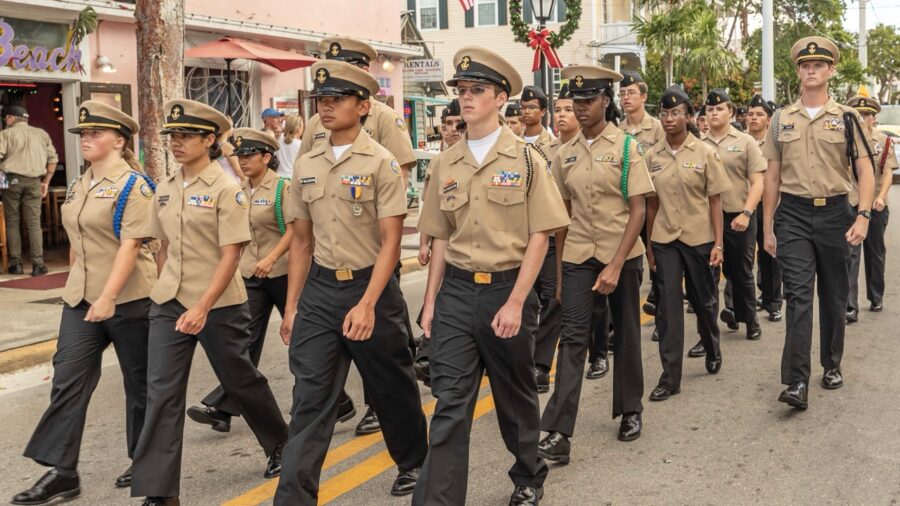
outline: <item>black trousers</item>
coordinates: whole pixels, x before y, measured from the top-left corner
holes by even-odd
[[[557,281],[557,260],[555,242],[554,238],[550,238],[547,254],[535,284],[534,288],[540,302],[539,325],[536,331],[534,361],[536,366],[550,370],[560,335],[561,327],[561,311],[560,302],[556,299]]]
[[[718,308],[717,283],[709,263],[713,243],[690,246],[676,240],[668,244],[652,243],[655,260],[659,297],[657,304],[657,326],[660,336],[659,348],[663,371],[658,384],[674,391],[680,388],[684,353],[684,333],[685,329],[683,299],[681,285],[684,278],[687,297],[695,312],[698,322],[698,331],[708,359],[721,359],[719,329],[717,320]]]
[[[174,497],[179,495],[187,383],[196,344],[201,344],[217,377],[228,395],[243,415],[267,456],[287,439],[287,428],[267,380],[252,363],[249,354],[249,309],[246,303],[214,309],[209,312],[205,327],[197,336],[175,332],[175,322],[186,310],[179,302],[173,300],[160,305],[151,305],[148,368],[148,402],[144,428],[135,452],[133,481],[131,492],[133,497],[148,496]]]
[[[249,330],[250,334],[249,352],[250,358],[254,366],[258,366],[260,361],[270,318],[273,308],[277,308],[280,315],[284,317],[287,285],[287,274],[273,278],[264,278],[252,277],[243,279],[247,291],[250,316]],[[239,416],[240,412],[236,405],[227,395],[223,387],[219,385],[200,402],[206,405],[233,416]]]
[[[724,231],[723,235],[724,259],[722,270],[725,276],[731,284],[731,292],[730,301],[726,300],[726,307],[733,309],[737,321],[747,323],[756,321],[756,302],[755,285],[753,271],[756,231],[757,225],[756,220],[751,219],[747,229],[742,232],[732,230],[730,224],[740,213],[724,213]]]
[[[865,256],[864,270],[866,282],[867,298],[871,304],[879,304],[883,303],[886,251],[885,234],[889,219],[889,211],[886,207],[882,212],[872,210],[872,218],[870,222],[866,239],[861,246],[852,247],[849,272],[850,280],[850,294],[848,302],[848,309],[859,310],[858,301],[858,283],[861,255]]]
[[[782,310],[783,302],[782,279],[782,271],[779,261],[767,253],[764,248],[763,211],[761,202],[756,211],[756,229],[758,274],[757,283],[762,301],[763,309],[770,313]]]
[[[849,292],[849,267],[850,246],[844,235],[856,218],[844,194],[841,198],[832,198],[828,205],[816,207],[810,199],[802,199],[784,193],[775,215],[775,229],[778,259],[782,267],[786,302],[786,336],[782,359],[781,382],[787,385],[797,382],[809,382],[814,288],[819,296],[820,363],[826,370],[840,366],[844,346],[845,318]]]
[[[387,448],[401,472],[422,466],[427,450],[427,428],[415,377],[404,318],[405,314],[403,297],[396,279],[391,279],[376,304],[374,329],[370,340],[352,342],[343,335],[342,326],[347,313],[358,303],[367,288],[371,269],[355,272],[353,281],[337,282],[334,272],[313,264],[300,300],[289,350],[290,369],[295,378],[288,442],[284,451],[283,468],[274,501],[275,505],[316,505],[321,470],[334,430],[339,399],[352,360],[367,386],[373,407],[378,414]]]
[[[146,298],[117,305],[114,316],[108,320],[97,323],[83,321],[90,307],[85,301],[74,307],[64,305],[56,352],[53,359],[54,370],[50,403],[37,426],[23,454],[43,465],[72,469],[77,468],[88,405],[101,376],[102,353],[111,342],[114,346],[123,378],[125,393],[126,437],[128,457],[132,457],[144,423],[147,394],[147,352],[150,300]]]
[[[427,458],[413,496],[412,505],[466,505],[470,433],[481,380],[484,370],[488,373],[502,438],[508,451],[514,456],[515,462],[508,473],[516,486],[542,486],[547,473],[547,465],[536,455],[540,434],[540,409],[534,372],[534,332],[537,327],[538,299],[532,290],[523,306],[522,323],[519,334],[509,339],[498,338],[491,327],[495,315],[507,301],[514,286],[517,270],[493,274],[492,284],[475,284],[470,277],[464,280],[463,271],[449,265],[436,299],[431,342],[431,385],[437,404],[430,426],[430,446]]]
[[[562,304],[562,335],[559,342],[555,387],[542,416],[541,424],[543,431],[560,433],[573,436],[584,377],[584,368],[590,340],[593,336],[592,313],[598,297],[604,299],[602,305],[609,304],[609,313],[614,325],[615,355],[613,378],[613,418],[626,413],[642,412],[643,378],[640,338],[640,265],[642,258],[627,260],[623,267],[617,287],[610,295],[601,295],[592,290],[598,275],[606,266],[594,258],[582,264],[563,263],[563,282],[565,287]]]
[[[610,309],[607,297],[603,297],[598,294],[592,309],[591,320],[592,324],[591,329],[591,336],[588,347],[588,361],[591,362],[599,358],[607,358],[609,345],[610,313]],[[639,271],[639,284],[641,275]]]

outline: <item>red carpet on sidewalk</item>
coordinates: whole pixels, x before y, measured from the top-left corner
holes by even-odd
[[[35,277],[29,277],[0,282],[0,288],[26,289],[29,290],[50,290],[64,287],[69,273],[66,271]]]

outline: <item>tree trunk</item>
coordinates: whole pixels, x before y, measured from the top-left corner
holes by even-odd
[[[138,105],[145,172],[156,180],[171,173],[176,163],[167,149],[167,141],[159,133],[162,127],[164,118],[163,106],[166,101],[183,97],[183,80],[184,0],[137,0],[135,9],[138,71]]]
[[[701,72],[702,95],[701,100],[704,102],[704,104],[709,92],[708,89],[708,75],[706,69],[702,69]]]
[[[666,80],[666,87],[670,87],[673,83],[674,65],[674,58],[671,52],[668,52],[664,58],[665,62]]]

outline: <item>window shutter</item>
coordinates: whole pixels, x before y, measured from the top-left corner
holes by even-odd
[[[474,17],[475,9],[477,9],[477,5],[471,8],[465,12],[465,27],[474,27]]]
[[[439,0],[439,29],[448,29],[448,4],[447,0]]]
[[[564,0],[558,0],[557,5],[557,21],[564,22],[566,17],[566,5]]]
[[[524,14],[524,20],[527,25],[533,23],[533,15],[532,8],[530,0],[523,0]]]
[[[508,11],[507,0],[498,0],[497,4],[498,14],[498,25],[508,25]]]

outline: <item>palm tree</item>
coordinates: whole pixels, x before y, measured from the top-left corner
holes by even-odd
[[[65,47],[68,48],[74,45],[79,45],[84,38],[98,27],[99,23],[96,13],[92,7],[88,6],[79,12],[78,16],[69,29],[67,33],[67,37]],[[84,73],[83,66],[80,71]]]
[[[684,37],[687,30],[686,22],[689,18],[688,14],[691,8],[690,4],[682,6],[670,5],[659,7],[658,11],[646,17],[638,16],[634,18],[634,30],[640,43],[646,47],[649,52],[654,52],[661,55],[665,67],[666,81],[666,86],[671,85],[674,79],[674,63],[676,51],[684,46]]]
[[[718,82],[726,78],[740,63],[738,58],[733,51],[726,47],[720,33],[716,13],[710,8],[698,8],[693,11],[689,17],[689,28],[683,39],[686,51],[679,63],[680,70],[684,74],[698,77],[702,87],[702,97],[708,95],[709,81]]]

